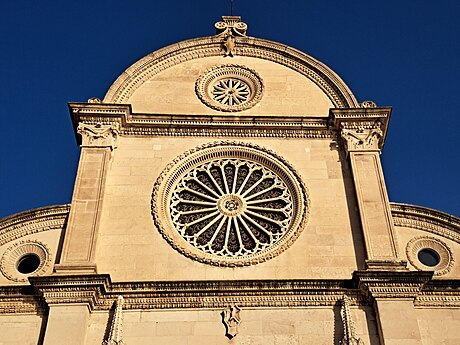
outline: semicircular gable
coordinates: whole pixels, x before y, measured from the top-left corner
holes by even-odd
[[[236,37],[235,56],[250,57],[270,61],[289,68],[307,78],[320,88],[336,108],[352,108],[360,106],[349,88],[337,74],[324,64],[310,56],[294,48],[272,41],[251,37]],[[129,103],[129,99],[137,89],[157,74],[164,70],[184,62],[202,58],[222,56],[222,38],[218,36],[208,36],[184,41],[165,47],[146,56],[124,71],[112,85],[105,96],[104,103]]]
[[[447,238],[460,244],[460,218],[454,216],[449,214],[425,207],[407,204],[398,203],[390,203],[393,220],[395,225],[398,226],[412,228],[432,233]]]
[[[62,230],[64,228],[70,209],[70,204],[49,206],[30,210],[18,213],[7,217],[0,220],[0,246],[12,241],[23,237],[29,235],[45,231],[58,229]]]

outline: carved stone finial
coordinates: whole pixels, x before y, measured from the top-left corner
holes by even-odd
[[[241,17],[237,16],[222,16],[223,21],[215,23],[216,33],[217,37],[223,37],[224,39],[223,47],[225,48],[224,56],[228,56],[233,57],[235,54],[235,49],[236,41],[235,36],[246,36],[247,24],[241,22]]]
[[[112,149],[116,148],[116,143],[119,132],[119,123],[106,124],[108,125],[98,123],[94,125],[82,123],[79,123],[77,131],[82,137],[82,147],[111,147]]]
[[[233,35],[234,36],[246,36],[247,24],[241,21],[241,16],[222,16],[222,21],[215,23],[216,35],[221,36]]]
[[[377,106],[375,102],[368,100],[366,101],[364,101],[359,105],[363,108],[376,108]]]
[[[344,143],[348,152],[353,151],[370,151],[379,150],[379,141],[383,136],[383,132],[381,128],[381,122],[376,120],[371,127],[358,126],[353,128],[342,126],[341,135],[344,141]]]
[[[124,300],[120,295],[115,303],[115,309],[110,327],[109,338],[102,344],[107,345],[124,345],[122,338],[123,332],[122,333],[123,323],[123,318],[122,311]]]
[[[341,302],[341,314],[344,332],[343,340],[339,343],[342,345],[364,345],[363,341],[355,336],[355,330],[354,323],[352,319],[350,310],[349,301],[349,296],[343,295]]]
[[[93,97],[89,98],[87,102],[90,103],[96,103],[98,104],[102,103],[101,99],[100,99],[96,97]]]
[[[241,321],[239,313],[240,312],[240,308],[236,305],[230,305],[225,308],[225,310],[221,313],[222,315],[223,322],[226,328],[226,333],[225,335],[230,339],[231,339],[236,336],[238,332],[237,328],[239,324]]]

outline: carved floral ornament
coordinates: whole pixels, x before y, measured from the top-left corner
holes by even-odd
[[[304,227],[308,213],[308,202],[306,190],[296,172],[282,158],[267,150],[247,143],[229,142],[214,142],[189,151],[169,164],[155,184],[152,202],[154,220],[163,236],[177,250],[194,259],[205,263],[222,266],[241,266],[259,263],[279,254],[292,244]]]
[[[204,104],[216,110],[231,112],[235,112],[245,110],[253,107],[260,101],[263,95],[264,89],[263,81],[256,71],[242,65],[230,64],[213,67],[201,75],[196,82],[195,86],[195,90],[198,97]]]

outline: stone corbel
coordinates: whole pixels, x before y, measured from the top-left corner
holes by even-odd
[[[77,133],[81,134],[82,140],[81,147],[110,147],[113,151],[117,146],[117,139],[119,132],[119,123],[103,124],[99,123],[95,124],[79,123],[77,129]]]

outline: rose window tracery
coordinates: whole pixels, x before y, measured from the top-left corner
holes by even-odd
[[[249,87],[244,81],[236,79],[230,78],[219,80],[215,83],[213,85],[211,93],[216,101],[222,104],[230,106],[242,104],[248,100],[251,92]]]
[[[245,110],[254,106],[261,100],[264,90],[264,86],[261,78],[256,71],[242,65],[229,64],[212,67],[199,77],[195,85],[195,90],[198,97],[204,104],[216,110],[228,112],[235,112]]]
[[[185,240],[194,246],[208,253],[224,256],[243,256],[249,253],[255,253],[268,247],[284,235],[292,215],[292,199],[285,183],[271,171],[262,165],[245,160],[219,159],[201,165],[188,172],[179,182],[174,192],[171,201],[171,213],[174,225]]]
[[[155,223],[163,236],[174,248],[193,259],[210,264],[222,266],[240,266],[258,263],[274,257],[289,247],[301,232],[308,217],[308,200],[305,187],[293,169],[282,158],[267,150],[247,143],[229,142],[214,142],[186,152],[167,166],[155,184],[152,201],[152,209]]]

